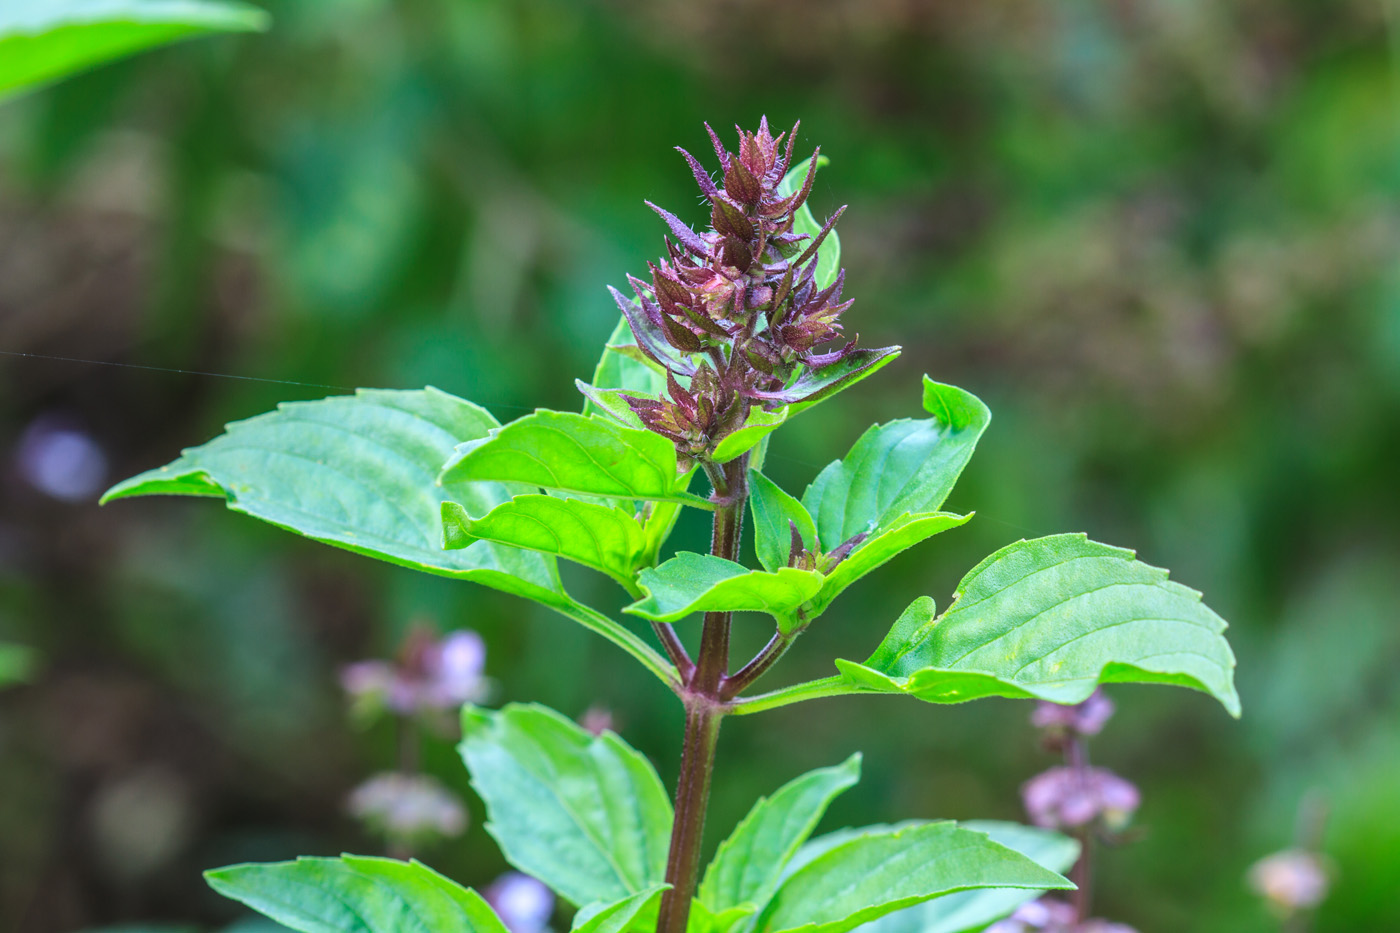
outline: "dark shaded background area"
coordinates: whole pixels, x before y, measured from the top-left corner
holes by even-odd
[[[1324,845],[1340,873],[1319,931],[1400,930],[1400,207],[1400,79],[1384,0],[1097,0],[658,2],[551,0],[281,0],[271,34],[190,44],[103,69],[0,109],[0,638],[34,645],[45,660],[34,683],[0,693],[0,929],[40,933],[131,921],[225,923],[237,914],[202,885],[199,870],[233,860],[376,850],[342,811],[350,787],[392,761],[392,732],[351,728],[334,677],[343,662],[390,652],[413,621],[482,632],[499,701],[540,700],[574,716],[600,703],[671,782],[678,757],[679,708],[613,648],[521,601],[353,557],[187,499],[94,504],[100,489],[281,401],[335,390],[210,376],[214,373],[342,387],[439,385],[510,418],[537,405],[571,408],[617,313],[604,289],[659,252],[661,227],[641,199],[702,219],[688,171],[671,146],[706,149],[701,123],[803,122],[799,141],[832,157],[812,199],[819,215],[849,202],[842,230],[851,323],[867,345],[904,344],[900,361],[778,435],[768,470],[795,492],[873,421],[917,414],[921,373],[977,391],[996,418],[949,507],[979,513],[970,526],[929,541],[848,593],[794,651],[773,682],[831,673],[831,657],[864,657],[909,600],[927,592],[945,605],[960,574],[997,546],[1021,537],[1078,529],[1167,567],[1231,621],[1246,718],[1236,724],[1204,695],[1129,686],[1095,757],[1142,785],[1141,839],[1102,860],[1101,912],[1150,931],[1263,931],[1278,928],[1242,881],[1251,861],[1290,842],[1300,799],[1317,788],[1332,807]],[[1019,818],[1018,784],[1048,764],[1016,702],[935,707],[892,697],[815,703],[726,724],[709,836],[720,839],[754,799],[804,769],[866,752],[866,780],[834,807],[829,825],[931,816]],[[474,803],[470,834],[424,856],[462,883],[483,885],[504,867]],[[466,794],[466,778],[446,739],[427,747],[429,767]],[[600,582],[570,584],[602,607],[621,604]],[[194,371],[177,373],[15,355],[22,353]],[[704,529],[687,526],[676,543],[697,547]]]

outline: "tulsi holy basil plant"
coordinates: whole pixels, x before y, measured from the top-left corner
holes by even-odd
[[[653,205],[668,230],[663,255],[614,295],[622,314],[576,412],[540,410],[503,425],[481,406],[438,390],[376,390],[281,406],[112,489],[104,500],[158,494],[222,497],[230,509],[369,557],[494,588],[535,601],[611,640],[673,692],[686,710],[680,779],[669,796],[649,763],[612,732],[594,736],[554,711],[534,705],[463,709],[462,755],[506,859],[578,908],[573,929],[587,933],[837,933],[916,907],[920,931],[980,929],[1048,890],[1066,888],[1077,844],[1050,831],[997,823],[912,822],[811,835],[829,802],[858,779],[859,756],[796,778],[756,804],[704,866],[700,844],[722,720],[838,694],[890,693],[942,704],[993,696],[1078,704],[1109,681],[1172,684],[1208,692],[1238,715],[1225,623],[1190,590],[1127,551],[1068,534],[1016,542],[989,556],[965,576],[941,615],[928,595],[915,598],[867,659],[835,661],[832,676],[755,693],[754,687],[848,586],[903,551],[970,518],[940,510],[991,417],[971,393],[924,377],[921,416],[874,425],[796,497],[761,471],[770,436],[788,421],[893,361],[900,348],[861,348],[850,334],[834,215],[819,225],[807,205],[820,157],[794,164],[796,130],[773,137],[765,121],[731,153],[711,131],[719,175],[684,153],[710,211],[709,229],[697,233],[676,215]],[[506,931],[482,897],[416,862],[348,856],[224,867],[207,873],[213,888],[298,931]],[[650,624],[652,640],[568,594],[556,568],[561,558],[609,576],[634,600],[624,611]],[[668,552],[667,539],[682,509],[707,510],[714,525],[710,553]],[[754,658],[730,658],[732,613],[771,615],[772,638]],[[739,563],[744,525],[751,525],[759,567]]]

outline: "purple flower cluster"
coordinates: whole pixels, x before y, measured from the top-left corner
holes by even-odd
[[[810,192],[817,165],[815,152],[799,189],[783,194],[782,181],[792,167],[796,130],[773,137],[764,118],[755,134],[739,130],[739,152],[731,154],[707,125],[721,172],[723,188],[718,186],[695,157],[681,149],[711,210],[710,229],[698,234],[672,213],[647,202],[667,224],[666,255],[649,266],[649,280],[628,276],[634,298],[611,289],[636,338],[636,352],[666,373],[668,390],[661,398],[627,396],[629,406],[649,429],[673,440],[683,461],[705,457],[721,439],[742,425],[754,403],[771,408],[822,398],[898,349],[857,350],[855,338],[825,353],[820,348],[845,336],[839,319],[852,301],[842,300],[843,272],[824,288],[817,283],[818,251],[844,209],[838,210],[815,236],[793,232],[795,217]]]
[[[1317,853],[1297,848],[1277,852],[1252,865],[1248,875],[1250,886],[1267,901],[1274,910],[1285,916],[1316,907],[1325,899],[1331,884],[1331,873],[1325,859]]]
[[[453,710],[465,703],[483,700],[491,686],[484,675],[485,647],[480,635],[470,630],[454,631],[439,639],[424,629],[416,629],[409,635],[398,661],[368,660],[348,665],[341,672],[342,687],[362,712],[386,709],[395,714],[406,716],[445,710]]]
[[[1124,830],[1140,804],[1140,793],[1132,783],[1103,768],[1088,765],[1087,738],[1099,734],[1113,714],[1115,705],[1100,691],[1096,691],[1080,704],[1066,705],[1040,702],[1032,713],[1031,723],[1041,730],[1046,748],[1064,754],[1067,764],[1046,770],[1022,785],[1023,803],[1033,823],[1042,827],[1068,832],[1081,841],[1080,859],[1070,874],[1079,887],[1069,902],[1047,897],[1023,904],[1013,915],[987,928],[986,933],[1135,933],[1132,927],[1090,916],[1090,864],[1095,836]]]
[[[1135,785],[1106,769],[1088,767],[1084,740],[1099,733],[1114,713],[1114,705],[1100,689],[1087,699],[1079,704],[1065,705],[1044,702],[1038,703],[1031,717],[1032,724],[1042,730],[1046,746],[1067,754],[1068,764],[1045,771],[1024,784],[1021,791],[1024,805],[1033,822],[1042,827],[1064,830],[1085,830],[1096,826],[1114,833],[1125,828],[1140,804],[1140,794]]]
[[[1098,823],[1110,831],[1119,831],[1125,827],[1140,804],[1140,793],[1133,784],[1105,769],[1096,768],[1056,767],[1041,773],[1022,786],[1023,803],[1032,821],[1039,826],[1060,830],[1076,830]]]
[[[466,830],[467,812],[459,798],[435,779],[427,775],[389,772],[375,775],[354,789],[347,802],[348,811],[373,831],[385,837],[393,845],[414,847],[439,839],[459,836]]]
[[[1069,705],[1041,702],[1037,704],[1032,714],[1031,723],[1051,736],[1067,737],[1071,736],[1090,737],[1099,734],[1114,712],[1114,703],[1100,690],[1096,690],[1088,699],[1079,704]]]

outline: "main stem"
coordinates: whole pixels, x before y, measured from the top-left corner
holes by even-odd
[[[1080,857],[1071,870],[1070,879],[1077,887],[1071,895],[1071,902],[1075,910],[1077,921],[1082,923],[1088,919],[1091,911],[1093,874],[1092,869],[1094,838],[1091,828],[1086,825],[1075,834],[1081,845]],[[1086,739],[1077,734],[1069,738],[1066,748],[1066,762],[1074,771],[1076,779],[1081,782],[1086,781],[1089,764]]]
[[[665,881],[672,886],[662,896],[656,933],[684,933],[698,880],[704,826],[720,724],[729,707],[723,694],[728,674],[731,612],[708,612],[705,617],[700,647],[692,669],[685,675],[680,693],[686,712],[682,760],[675,801],[673,825]],[[706,467],[714,490],[711,501],[715,502],[711,554],[730,560],[737,560],[747,494],[747,455],[722,466]]]

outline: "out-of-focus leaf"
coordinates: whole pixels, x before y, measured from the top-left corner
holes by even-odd
[[[795,524],[805,547],[815,550],[817,539],[815,526],[811,517],[799,501],[756,470],[751,470],[749,474],[750,504],[755,533],[755,548],[760,564],[766,569],[772,571],[788,566],[792,543],[791,526]]]
[[[825,289],[835,281],[840,269],[840,240],[837,232],[834,228],[818,248],[815,281],[819,288]],[[794,213],[793,232],[815,238],[821,231],[823,224],[817,222],[810,208],[810,194],[809,199]],[[798,164],[787,173],[779,184],[777,192],[780,196],[787,197],[799,191],[805,180],[812,159],[807,159]],[[829,159],[824,156],[817,156],[817,171],[829,164]],[[807,240],[798,246],[799,251],[805,250],[811,241]]]
[[[463,739],[459,747],[470,773],[472,786],[486,804],[489,821],[486,826],[512,866],[539,879],[575,906],[617,901],[648,891],[663,881],[673,815],[668,796],[650,763],[613,733],[595,736],[554,711],[535,705],[511,705],[498,712],[469,706],[463,709]]]
[[[990,412],[978,398],[956,387],[939,384],[924,376],[923,406],[934,417],[920,420],[902,419],[867,429],[845,458],[827,465],[803,494],[803,504],[814,518],[822,546],[828,550],[862,532],[875,534],[904,515],[935,512],[947,498],[990,420]]]
[[[36,662],[36,654],[32,649],[26,646],[12,643],[0,642],[0,687],[25,681],[30,677]]]
[[[726,610],[766,612],[774,616],[782,630],[787,631],[796,624],[794,612],[816,593],[821,583],[821,575],[816,572],[784,567],[774,572],[750,570],[737,563],[719,557],[691,552],[682,552],[654,569],[642,570],[638,584],[649,594],[624,611],[656,622],[672,622],[697,612]]]
[[[909,607],[866,663],[836,662],[848,682],[861,688],[909,694],[932,702],[955,703],[986,696],[1031,697],[1061,703],[1083,702],[1100,683],[1125,682],[1163,683],[1193,688],[1213,695],[1236,717],[1241,707],[1233,682],[1234,656],[1223,635],[1227,623],[1202,603],[1200,593],[1169,580],[1167,571],[1134,560],[1133,552],[1096,543],[1081,535],[1061,535],[1013,543],[988,557],[960,582],[950,609],[935,619],[933,601],[924,596]]]
[[[675,447],[670,440],[649,431],[629,428],[611,420],[572,413],[540,410],[494,431],[485,439],[461,444],[442,472],[441,481],[448,484],[487,481],[519,483],[590,496],[612,498],[670,500],[710,509],[709,502],[684,490],[690,474],[678,476]]]
[[[654,500],[643,504],[645,517],[643,530],[646,541],[646,549],[642,562],[642,566],[654,566],[658,563],[661,549],[669,538],[682,511],[683,507],[680,503]]]
[[[481,540],[455,552],[442,549],[440,509],[444,501],[460,501],[481,513],[510,498],[510,491],[498,483],[436,483],[437,473],[458,444],[485,436],[499,425],[483,408],[430,387],[423,390],[358,390],[355,395],[283,404],[276,411],[228,425],[224,434],[201,446],[185,450],[177,461],[120,482],[104,495],[103,502],[134,496],[163,494],[224,497],[228,508],[332,545],[414,569],[475,582],[557,606],[568,605],[553,558]]]
[[[766,903],[771,896],[784,866],[815,828],[833,798],[859,781],[861,756],[857,753],[840,765],[811,771],[784,785],[770,798],[761,798],[733,832],[721,845],[698,890],[698,898],[710,912],[717,915],[744,905],[758,906]]]
[[[981,888],[1067,889],[1073,887],[1067,880],[1016,851],[991,840],[987,835],[949,822],[871,828],[838,836],[833,845],[815,839],[810,853],[782,882],[759,918],[756,928],[777,933],[800,930],[806,933],[841,933],[892,912],[947,894]]]
[[[474,518],[457,502],[445,502],[442,507],[446,546],[450,548],[465,547],[475,540],[485,540],[563,557],[611,576],[630,591],[635,589],[632,580],[646,552],[646,541],[642,527],[631,513],[622,509],[579,500],[527,493],[499,505],[480,518]]]
[[[890,914],[857,928],[862,933],[968,933],[1008,915],[1022,903],[1039,895],[1041,890],[1017,888],[988,888],[949,894]],[[1068,871],[1079,857],[1080,847],[1077,841],[1057,833],[1013,823],[993,821],[966,821],[959,824],[964,829],[987,834],[993,841],[1023,854],[1050,871],[1061,873]]]
[[[505,926],[482,897],[419,863],[348,855],[337,858],[302,858],[289,862],[236,865],[205,872],[211,888],[301,933],[402,933],[406,930],[452,931],[456,933],[508,933]]]
[[[222,32],[246,32],[266,30],[270,21],[265,11],[243,3],[206,0],[9,0],[0,6],[0,99],[62,78],[70,74],[151,48],[183,39]]]
[[[600,390],[623,390],[655,398],[666,389],[664,376],[653,366],[640,362],[613,348],[636,347],[636,341],[625,316],[620,316],[594,371],[591,387]],[[583,409],[585,415],[599,414],[606,410],[588,396]]]

